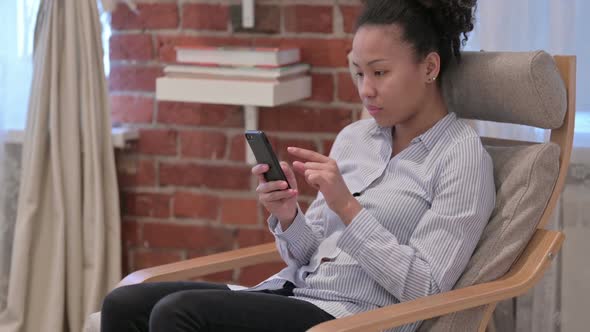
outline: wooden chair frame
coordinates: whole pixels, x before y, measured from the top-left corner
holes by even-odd
[[[576,56],[555,56],[554,58],[567,90],[567,110],[563,125],[559,128],[551,131],[550,141],[560,145],[560,171],[552,194],[541,218],[537,229],[524,251],[506,275],[497,280],[433,295],[322,323],[308,330],[314,332],[360,332],[379,331],[468,309],[485,305],[486,311],[479,327],[480,332],[485,331],[496,305],[500,301],[522,295],[534,286],[541,277],[559,251],[564,240],[563,232],[544,229],[554,210],[565,183],[572,150],[575,114]],[[124,278],[118,286],[149,282],[193,279],[215,273],[262,263],[281,261],[274,243],[260,245],[164,265],[137,271]]]

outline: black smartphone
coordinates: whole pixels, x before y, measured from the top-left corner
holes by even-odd
[[[245,137],[256,159],[258,164],[265,164],[269,165],[269,170],[264,175],[265,181],[284,181],[288,183],[288,188],[291,188],[281,167],[270,143],[267,137],[263,131],[255,130],[247,130],[245,133]]]

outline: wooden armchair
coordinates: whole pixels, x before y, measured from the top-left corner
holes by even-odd
[[[460,66],[449,68],[442,83],[444,94],[450,109],[461,117],[524,124],[551,129],[550,143],[525,144],[499,139],[482,138],[493,158],[498,194],[496,208],[480,242],[464,274],[451,291],[389,306],[320,324],[308,331],[380,331],[417,321],[424,321],[419,331],[485,331],[496,305],[500,301],[521,295],[534,286],[557,254],[564,240],[563,232],[544,229],[555,207],[567,174],[573,139],[575,104],[575,56],[551,56],[544,52],[504,53],[466,52]],[[141,270],[130,274],[120,282],[119,286],[145,282],[191,279],[226,270],[280,260],[274,242],[256,246]],[[528,168],[519,173],[513,170],[526,164]]]

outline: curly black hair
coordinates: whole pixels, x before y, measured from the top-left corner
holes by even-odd
[[[469,32],[474,29],[474,15],[477,0],[365,0],[363,10],[357,20],[356,30],[365,25],[391,25],[395,24],[401,27],[403,32],[403,39],[414,47],[418,60],[422,59],[431,52],[437,52],[441,59],[441,75],[453,55],[459,63],[461,56],[460,49],[467,41]]]

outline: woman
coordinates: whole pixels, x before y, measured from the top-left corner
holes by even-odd
[[[161,283],[122,287],[107,295],[102,309],[102,331],[148,331],[179,331],[303,331],[323,321],[450,290],[463,271],[491,214],[495,198],[491,159],[482,146],[477,134],[447,110],[438,83],[449,61],[460,58],[461,35],[473,30],[472,19],[475,1],[459,0],[368,0],[359,19],[353,43],[352,55],[359,94],[372,118],[351,124],[339,133],[329,157],[312,151],[291,147],[287,151],[301,161],[281,164],[292,190],[283,181],[265,182],[262,174],[268,170],[268,165],[256,165],[251,171],[259,178],[258,195],[261,202],[271,214],[268,227],[275,236],[280,254],[288,265],[284,270],[255,287],[244,291],[231,290],[225,285],[202,283]],[[307,182],[319,190],[318,196],[305,214],[298,208],[295,172],[303,174]],[[415,331],[418,322],[399,328],[403,331]]]

